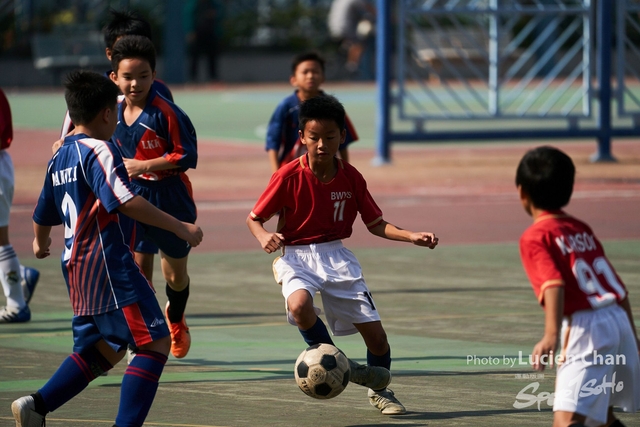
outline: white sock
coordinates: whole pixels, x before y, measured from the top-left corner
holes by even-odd
[[[21,309],[26,306],[21,285],[21,281],[20,264],[12,245],[0,246],[0,281],[2,285],[3,291],[7,299],[7,307]]]
[[[20,273],[21,279],[24,279],[26,276],[26,267],[24,265],[20,264]]]

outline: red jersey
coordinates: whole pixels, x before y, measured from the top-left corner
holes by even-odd
[[[327,242],[351,237],[353,224],[359,211],[363,221],[368,228],[373,228],[382,221],[382,212],[375,202],[367,189],[366,182],[361,174],[352,166],[338,159],[338,169],[334,178],[328,183],[321,182],[308,167],[308,155],[304,155],[289,163],[274,173],[266,189],[260,197],[250,214],[253,220],[264,222],[280,211],[280,216],[277,231],[283,234],[286,245],[298,245]]]
[[[544,212],[523,234],[520,240],[520,254],[525,271],[528,276],[540,304],[544,306],[544,291],[550,287],[564,286],[564,304],[563,315],[569,315],[580,310],[593,309],[622,301],[626,298],[627,290],[606,257],[602,246],[588,225],[560,211]]]

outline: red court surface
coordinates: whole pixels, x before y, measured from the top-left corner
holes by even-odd
[[[534,143],[528,142],[506,143],[429,145],[425,144],[393,146],[393,163],[380,167],[372,167],[373,149],[351,149],[352,162],[366,178],[371,192],[385,214],[385,219],[406,229],[436,232],[442,245],[474,243],[515,242],[531,221],[520,206],[514,184],[514,174],[519,159],[529,148],[546,143],[558,146],[572,156],[577,168],[576,186],[573,199],[566,211],[587,221],[601,239],[640,239],[640,143],[633,140],[617,140],[612,145],[617,163],[591,163],[588,158],[596,149],[595,141],[575,142],[566,141]],[[199,162],[197,170],[189,171],[199,212],[198,222],[206,233],[203,244],[195,250],[199,252],[257,250],[259,246],[246,227],[245,219],[269,179],[270,174],[266,154],[260,145],[201,140],[199,144]],[[30,256],[32,234],[30,215],[38,196],[56,132],[17,129],[11,151],[16,171],[16,191],[10,226],[12,242],[21,255]],[[352,237],[347,244],[351,247],[379,247],[399,244],[371,236],[358,220]]]

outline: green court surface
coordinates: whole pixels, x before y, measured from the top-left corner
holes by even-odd
[[[206,89],[189,87],[173,89],[174,100],[189,116],[197,131],[199,138],[249,142],[263,144],[266,131],[266,127],[275,108],[282,99],[292,93],[293,88],[287,84],[271,85],[222,86]],[[16,92],[6,89],[14,114],[14,126],[35,129],[59,129],[66,109],[61,88],[47,93]],[[376,87],[371,83],[355,85],[330,83],[322,86],[325,91],[336,96],[342,102],[360,137],[360,141],[355,147],[359,149],[373,147],[375,143],[377,104]],[[529,128],[537,129],[542,125],[540,120],[519,118],[514,120],[458,120],[454,121],[430,120],[427,128],[432,131],[486,129]],[[429,91],[443,97],[443,105],[456,111],[450,89],[431,85]],[[394,113],[391,118],[393,131],[410,131],[414,129],[414,120],[402,121]],[[567,129],[567,120],[546,120],[544,126],[552,128]],[[413,88],[415,100],[429,107],[434,104]],[[632,120],[613,117],[613,126],[629,126]],[[580,120],[581,127],[593,127],[596,119]],[[416,113],[409,99],[406,103],[408,115]],[[640,97],[640,87],[632,86],[633,93]],[[547,88],[542,94],[552,95],[554,88]]]
[[[188,357],[180,360],[170,357],[145,426],[361,426],[550,426],[553,415],[547,398],[554,388],[555,372],[534,373],[527,364],[530,349],[543,336],[543,316],[520,264],[517,243],[451,245],[445,238],[434,252],[398,243],[375,249],[353,244],[392,345],[392,388],[409,412],[403,416],[383,416],[367,402],[366,390],[352,383],[340,396],[328,401],[313,400],[297,389],[292,366],[305,345],[296,329],[286,323],[283,299],[270,271],[273,257],[259,251],[208,253],[200,247],[190,255],[189,270],[193,286],[186,314],[194,342]],[[39,262],[30,255],[31,223],[29,217],[34,201],[19,194],[23,210],[12,212],[12,230],[29,234],[29,243],[16,247],[24,264],[40,268],[42,278],[31,304],[33,320],[25,325],[0,325],[0,427],[15,425],[9,409],[12,401],[41,387],[72,349],[71,312],[57,254]],[[392,181],[388,188],[379,184],[376,190],[400,224],[411,223],[408,208],[445,226],[445,220],[469,235],[460,242],[475,242],[473,228],[510,231],[521,224],[501,219],[515,212],[526,220],[513,191],[513,173],[519,153],[503,158],[495,147],[482,158],[497,157],[466,180],[449,182],[436,174],[422,187],[403,189],[409,182]],[[293,90],[284,84],[235,87],[178,88],[173,91],[176,102],[190,115],[202,143],[207,144],[205,168],[197,169],[200,195],[204,194],[208,180],[249,180],[242,165],[230,176],[214,173],[225,163],[224,149],[234,158],[247,155],[246,143],[262,146],[268,121],[276,104]],[[623,230],[604,242],[609,258],[630,291],[631,303],[640,327],[640,236],[632,216],[638,205],[638,173],[620,174],[640,163],[640,155],[627,147],[619,168],[579,163],[578,176],[580,187],[572,209],[598,220],[601,228]],[[15,128],[27,135],[29,130],[45,130],[32,137],[48,139],[33,146],[26,136],[11,147],[17,174],[39,189],[45,164],[35,165],[34,149],[48,150],[66,111],[61,89],[44,93],[5,90],[12,106]],[[127,362],[121,362],[108,376],[98,378],[86,390],[47,418],[48,427],[111,427],[117,411],[121,380]],[[361,137],[354,149],[370,152],[375,142],[376,88],[371,84],[353,85],[327,84],[323,89],[339,96]],[[238,221],[242,236],[232,235],[238,225],[228,220],[245,217],[255,197],[249,184],[230,189],[246,207],[224,210],[227,194],[210,200],[201,217],[203,226],[215,231],[207,240],[250,239],[242,218]],[[426,167],[438,171],[436,162],[460,164],[455,174],[474,167],[477,157],[466,148],[441,160],[435,150],[406,156],[431,156]],[[336,344],[350,357],[364,363],[367,353],[359,335],[335,338]],[[469,121],[447,126],[525,126],[525,121],[473,123]],[[166,300],[158,260],[155,275],[159,302],[163,307]],[[628,427],[640,426],[639,415],[618,414]],[[371,184],[370,176],[395,174],[391,166],[365,175]],[[489,225],[481,221],[488,211],[494,221]],[[440,129],[446,124],[429,122],[429,129]],[[496,171],[508,168],[508,179]],[[354,156],[364,167],[364,154]],[[509,193],[502,192],[506,181]]]
[[[199,138],[209,139],[213,138],[232,141],[263,143],[267,124],[274,109],[281,100],[292,93],[293,88],[287,85],[249,86],[241,88],[195,90],[195,89],[173,89],[174,100],[189,116],[197,131]],[[39,92],[35,93],[13,92],[7,89],[7,94],[13,113],[14,126],[33,129],[60,129],[66,108],[62,88],[47,93]],[[373,146],[374,134],[373,120],[375,116],[375,88],[371,84],[360,88],[332,86],[326,87],[327,92],[336,94],[344,104],[361,137],[362,146]]]
[[[516,243],[440,247],[433,251],[401,245],[391,248],[353,250],[361,262],[392,346],[392,389],[409,410],[405,416],[384,416],[368,404],[365,389],[352,383],[340,396],[328,401],[313,400],[298,390],[293,375],[293,362],[305,346],[296,329],[285,322],[283,300],[270,272],[273,257],[260,252],[192,254],[190,261],[192,288],[187,315],[194,343],[187,358],[179,360],[170,357],[146,426],[396,426],[551,426],[552,412],[547,400],[556,379],[553,372],[535,373],[527,366],[528,354],[543,332],[543,312],[537,304],[519,262]],[[0,426],[13,426],[9,405],[16,398],[34,391],[46,381],[73,347],[70,326],[71,314],[57,256],[44,260],[22,259],[42,270],[41,284],[32,301],[33,321],[20,325],[3,325],[0,331]],[[117,410],[120,382],[127,362],[123,361],[108,376],[98,378],[81,394],[48,417],[47,427],[111,426]],[[606,241],[605,246],[610,259],[628,288],[636,314],[640,308],[639,241]],[[349,356],[363,363],[366,352],[360,336],[337,337],[334,342]],[[638,415],[618,414],[628,426],[638,426]],[[163,292],[157,293],[161,306],[167,300]]]

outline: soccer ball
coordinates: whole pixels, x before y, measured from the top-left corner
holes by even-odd
[[[344,353],[333,345],[327,344],[318,344],[309,347],[300,354],[295,364],[294,372],[296,381],[300,389],[306,394],[311,397],[319,399],[329,399],[338,395],[345,389],[349,382],[350,376],[350,367],[348,359]]]

